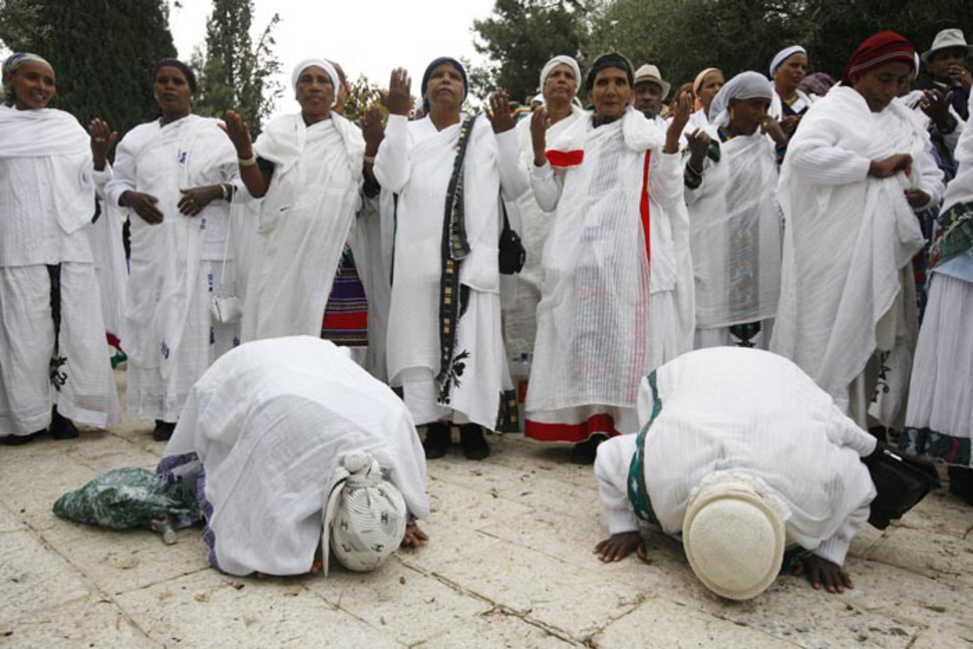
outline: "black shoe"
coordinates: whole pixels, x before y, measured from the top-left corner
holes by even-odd
[[[949,492],[958,497],[964,502],[969,505],[973,505],[973,469],[959,466],[948,466],[949,486]]]
[[[153,431],[153,439],[156,441],[168,441],[172,435],[176,426],[176,423],[167,422],[160,420],[156,420],[156,425]]]
[[[49,427],[49,432],[51,437],[56,440],[65,440],[78,438],[80,433],[76,426],[68,419],[59,414],[55,408],[52,414],[52,421]]]
[[[573,448],[570,457],[572,463],[583,465],[589,465],[593,464],[596,458],[598,445],[607,439],[607,436],[600,434],[594,434],[585,441],[577,444]]]
[[[26,435],[19,436],[17,435],[11,435],[0,438],[0,445],[11,446],[18,446],[27,444],[35,440],[48,431],[42,430]]]
[[[451,442],[451,429],[448,424],[441,422],[435,422],[428,425],[425,439],[423,443],[424,452],[427,459],[437,459],[445,456]]]
[[[463,451],[465,457],[470,460],[483,460],[489,456],[490,450],[483,433],[483,429],[479,425],[473,424],[466,424],[460,427],[460,438]]]

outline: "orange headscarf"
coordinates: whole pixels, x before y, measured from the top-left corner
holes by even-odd
[[[713,67],[709,67],[700,72],[696,77],[693,83],[693,92],[695,99],[694,110],[699,110],[704,107],[699,98],[699,91],[706,75],[712,72],[722,72],[718,69]]]

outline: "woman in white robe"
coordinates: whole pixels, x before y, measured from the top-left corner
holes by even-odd
[[[899,437],[900,448],[913,454],[927,453],[949,463],[950,490],[973,505],[973,460],[971,456],[971,439],[973,435],[973,336],[969,335],[973,327],[973,128],[967,123],[956,149],[956,159],[959,164],[958,174],[947,187],[937,225],[937,235],[933,245],[929,298],[925,319],[919,334],[911,382],[905,433]]]
[[[686,128],[685,136],[691,135],[697,130],[709,125],[711,118],[711,105],[713,101],[725,82],[725,76],[719,69],[710,67],[705,69],[698,74],[693,82],[692,89],[695,100],[694,109]]]
[[[481,460],[490,453],[482,431],[516,431],[516,401],[506,362],[501,325],[498,243],[502,227],[500,201],[522,195],[527,185],[526,171],[520,165],[516,135],[504,94],[493,94],[490,117],[465,115],[459,111],[467,91],[466,72],[458,61],[444,57],[428,66],[422,84],[426,118],[409,123],[409,84],[405,70],[394,70],[390,85],[390,116],[373,170],[383,189],[398,194],[391,301],[388,328],[388,372],[391,384],[403,388],[405,401],[418,425],[429,424],[424,447],[428,458],[443,457],[451,441],[450,423],[459,425],[464,454],[469,459]],[[456,175],[454,169],[461,138],[466,144],[464,161]]]
[[[768,347],[780,287],[780,223],[777,199],[777,149],[768,134],[777,139],[779,145],[786,145],[786,139],[777,121],[766,113],[775,91],[764,76],[754,72],[744,72],[731,79],[720,91],[713,103],[714,122],[704,129],[706,146],[697,150],[706,152],[701,160],[696,152],[687,156],[684,180],[690,223],[695,284],[696,323],[695,348],[729,345]]]
[[[779,121],[786,136],[790,138],[796,130],[802,118],[813,102],[813,98],[799,88],[807,73],[808,59],[806,49],[799,45],[795,45],[783,49],[776,54],[769,67],[769,74],[774,86],[774,95],[767,114]]]
[[[914,67],[914,48],[905,38],[885,31],[866,40],[852,58],[842,84],[815,103],[789,145],[777,191],[785,222],[780,302],[770,349],[798,363],[862,428],[868,428],[869,405],[882,390],[882,409],[875,415],[882,425],[902,427],[917,324],[911,258],[922,246],[922,236],[912,208],[937,203],[943,191],[940,172],[928,154],[929,136],[913,112],[894,99]]]
[[[131,225],[131,259],[123,337],[128,360],[128,412],[136,419],[155,419],[154,439],[162,442],[170,437],[191,386],[220,355],[239,343],[239,325],[220,322],[211,314],[212,299],[223,276],[229,206],[237,173],[234,153],[216,120],[191,114],[191,102],[196,80],[191,70],[179,61],[165,60],[156,65],[154,74],[155,92],[162,116],[133,129],[120,141],[115,162],[115,176],[108,186],[108,208],[127,210]]]
[[[251,342],[231,351],[214,364],[193,387],[182,417],[156,471],[167,480],[180,481],[196,491],[207,525],[203,533],[213,567],[230,574],[296,575],[311,572],[322,536],[323,508],[331,479],[345,458],[364,453],[377,460],[385,477],[400,491],[411,518],[425,519],[430,512],[426,492],[426,468],[421,446],[409,412],[393,392],[350,359],[347,353],[328,341],[302,336]],[[412,524],[411,534],[416,543],[425,536]]]
[[[502,280],[504,308],[503,314],[505,343],[512,373],[516,379],[526,380],[529,375],[529,368],[536,335],[536,309],[541,297],[543,281],[543,249],[554,220],[554,213],[543,211],[537,203],[529,184],[526,192],[515,200],[508,211],[513,219],[519,216],[521,237],[526,253],[525,265],[520,272]],[[547,138],[553,142],[576,120],[588,117],[575,97],[580,79],[580,68],[572,57],[558,56],[551,59],[542,69],[540,83],[548,118]],[[516,129],[522,164],[528,171],[533,164],[533,148],[529,118],[518,121]]]
[[[691,348],[691,335],[684,339],[685,319],[677,294],[678,275],[683,267],[678,245],[689,225],[684,202],[678,139],[689,117],[689,93],[676,99],[678,109],[665,135],[630,105],[634,75],[627,60],[615,53],[598,58],[586,82],[596,114],[574,121],[554,142],[546,143],[542,109],[534,113],[534,165],[530,181],[540,208],[556,213],[544,252],[544,282],[537,312],[537,335],[527,399],[526,435],[538,440],[575,442],[572,461],[590,464],[600,438],[637,431],[635,404],[639,380],[658,365]]]
[[[300,62],[294,69],[291,82],[302,111],[273,119],[254,143],[238,114],[227,112],[227,131],[239,158],[240,174],[251,199],[233,214],[234,237],[241,236],[235,247],[245,261],[239,265],[238,281],[243,298],[243,341],[295,335],[321,336],[323,317],[340,257],[352,227],[359,200],[365,143],[359,128],[333,110],[340,81],[334,68],[327,60],[315,58]]]
[[[4,104],[0,109],[0,338],[0,443],[23,444],[48,429],[57,440],[79,436],[71,420],[104,429],[120,419],[118,399],[108,355],[95,263],[87,233],[95,212],[95,190],[112,175],[106,159],[112,139],[107,127],[92,125],[91,139],[71,114],[46,107],[57,91],[53,68],[38,55],[19,53],[8,58],[3,64]]]

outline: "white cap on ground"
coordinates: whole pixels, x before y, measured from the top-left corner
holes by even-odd
[[[324,520],[322,540],[324,573],[328,573],[329,549],[344,567],[355,572],[371,571],[380,567],[399,546],[405,534],[407,510],[402,494],[392,483],[384,479],[379,463],[367,454],[355,454],[344,458],[342,466],[337,469],[325,494]]]
[[[688,506],[683,525],[683,545],[693,571],[706,587],[720,596],[734,600],[753,599],[773,583],[781,567],[786,541],[784,523],[772,501],[751,482],[736,476],[726,475],[700,487]]]

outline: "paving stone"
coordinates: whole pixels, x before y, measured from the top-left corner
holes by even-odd
[[[543,624],[563,630],[576,640],[584,640],[612,620],[626,613],[641,601],[642,596],[631,586],[610,581],[596,571],[570,566],[538,552],[494,539],[484,547],[477,547],[441,565],[435,570],[436,574],[516,613],[527,615]]]
[[[118,598],[118,604],[152,639],[166,645],[198,648],[219,647],[339,647],[400,648],[404,646],[349,614],[338,610],[304,587],[304,579],[285,580],[228,579],[214,570],[207,570],[148,588],[128,592]]]
[[[475,619],[475,621],[458,626],[443,635],[431,639],[420,645],[421,649],[478,649],[484,647],[500,649],[568,649],[579,645],[560,638],[537,626],[528,623],[517,616],[496,612]]]
[[[685,649],[703,647],[719,647],[723,649],[794,649],[797,645],[772,637],[744,625],[735,624],[666,600],[654,599],[644,603],[632,612],[609,625],[604,631],[593,638],[591,644],[598,649],[629,649],[636,646],[642,649]]]
[[[599,514],[602,508],[598,491],[595,485],[580,486],[573,483],[555,479],[537,478],[529,484],[514,486],[500,491],[499,495],[537,511],[551,511],[571,515]]]
[[[4,505],[0,504],[0,534],[10,532],[26,531],[28,529],[20,517]]]
[[[0,452],[0,501],[31,527],[38,530],[48,529],[58,522],[52,510],[54,502],[64,493],[82,486],[98,474],[88,467],[73,461],[65,454],[56,449],[52,441],[47,455],[31,456],[9,459]]]
[[[939,490],[928,495],[922,502],[893,525],[899,527],[903,527],[961,538],[965,537],[973,527],[973,508],[963,502],[945,490]]]
[[[919,633],[910,649],[969,649],[973,644],[973,627],[958,621],[954,621],[943,626],[933,627]]]
[[[114,469],[125,467],[136,467],[154,470],[159,461],[159,454],[147,451],[138,445],[116,435],[108,434],[101,434],[96,439],[88,440],[82,440],[75,443],[69,452],[72,460],[89,468],[99,475]]]
[[[77,573],[66,561],[46,548],[30,531],[0,533],[0,603],[0,624],[7,624],[37,610],[48,609],[70,602],[88,599],[91,593]]]
[[[123,613],[109,600],[74,602],[61,606],[41,609],[15,621],[0,625],[0,648],[35,649],[58,649],[76,647],[139,649],[162,646],[151,640],[125,617]]]
[[[410,645],[443,632],[489,610],[492,606],[484,601],[461,593],[438,580],[424,575],[393,558],[378,570],[371,573],[353,573],[334,566],[327,578],[310,578],[305,583],[306,587],[332,605],[355,616],[400,642]]]
[[[955,580],[973,587],[973,540],[967,541],[929,531],[899,527],[887,534],[867,555],[867,559],[893,565],[930,578]]]
[[[860,527],[849,548],[848,555],[854,557],[865,558],[884,537],[885,533],[867,524],[865,524]]]
[[[486,493],[431,478],[427,484],[431,511],[430,518],[442,518],[459,526],[474,529],[488,526],[500,521],[514,517],[529,511],[528,507],[490,493]]]
[[[179,530],[178,542],[174,545],[165,545],[159,535],[148,530],[115,531],[71,522],[58,520],[57,525],[43,532],[44,538],[52,547],[66,557],[89,579],[109,595],[115,595],[209,568],[207,548],[201,540],[199,527]]]

